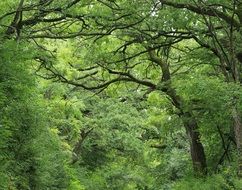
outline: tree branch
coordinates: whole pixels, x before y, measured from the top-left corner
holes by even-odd
[[[232,23],[235,27],[239,27],[242,25],[230,16],[225,13],[220,11],[216,9],[211,7],[212,6],[200,6],[200,7],[192,5],[193,4],[180,3],[176,3],[169,0],[160,0],[161,4],[169,6],[176,8],[182,9],[186,9],[198,14],[203,15],[211,16],[213,17],[217,17],[223,20],[228,24],[231,25]]]

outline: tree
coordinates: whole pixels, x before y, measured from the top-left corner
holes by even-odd
[[[225,105],[220,98],[216,105],[229,109],[229,114],[223,114],[230,122],[226,123],[226,132],[233,121],[234,134],[225,143],[223,129],[215,118],[219,115],[214,112],[221,113],[221,109],[213,109],[207,105],[206,111],[211,112],[214,117],[212,122],[217,135],[223,143],[224,152],[219,162],[220,164],[226,155],[228,160],[229,143],[235,138],[240,166],[242,161],[241,150],[242,136],[240,96],[242,52],[241,41],[242,5],[241,1],[222,1],[218,0],[200,1],[195,0],[171,1],[167,0],[153,1],[84,1],[77,0],[69,1],[58,1],[54,0],[25,2],[21,0],[17,3],[12,3],[16,8],[10,11],[6,11],[0,18],[3,36],[2,41],[14,38],[18,41],[31,41],[39,51],[33,56],[33,60],[39,64],[36,68],[36,74],[43,78],[73,86],[75,91],[81,88],[105,96],[108,89],[115,87],[122,89],[123,83],[129,89],[141,93],[143,97],[139,101],[144,101],[151,92],[157,92],[170,101],[171,107],[170,114],[174,114],[182,123],[190,141],[190,150],[194,171],[199,174],[207,172],[206,144],[207,140],[203,140],[204,133],[202,119],[206,118],[203,107],[198,112],[196,106],[203,106],[208,104],[204,97],[209,95],[208,90],[202,98],[198,96],[204,93],[196,93],[196,89],[190,88],[190,93],[195,95],[188,95],[178,90],[182,85],[177,86],[179,80],[187,81],[186,77],[192,79],[191,71],[200,74],[204,68],[205,84],[222,84],[224,88],[219,90],[224,93],[224,99],[228,101],[229,106]],[[84,141],[93,131],[92,127],[88,129],[80,129],[79,140],[75,139],[73,163],[76,163],[81,156],[80,151]],[[232,89],[231,96],[226,93],[225,88]],[[125,101],[126,96],[122,94],[119,98]],[[213,74],[214,83],[209,80]],[[61,49],[63,45],[67,46],[66,50]],[[72,115],[77,120],[82,120],[78,117]],[[227,84],[221,83],[223,79]],[[201,119],[198,114],[202,113]],[[238,173],[241,173],[241,166]]]
[[[202,47],[206,48],[214,54],[217,58],[219,60],[220,72],[222,72],[227,82],[241,83],[241,57],[240,59],[241,51],[241,46],[240,46],[242,37],[241,34],[242,19],[241,10],[242,3],[239,1],[220,1],[213,3],[213,1],[209,2],[202,2],[186,3],[188,2],[182,3],[167,1],[159,1],[165,5],[170,6],[176,9],[186,9],[190,12],[194,13],[200,17],[204,21],[204,25],[207,29],[209,33],[202,35],[200,31],[198,35],[194,38],[198,43]],[[235,106],[233,111],[234,127],[234,131],[238,152],[241,156],[241,136],[242,132],[241,123],[241,117],[240,110]],[[195,33],[194,29],[188,29],[188,31]],[[239,169],[239,173],[241,173],[241,166]],[[235,96],[235,103],[237,98]],[[202,37],[197,37],[200,35]]]
[[[100,68],[117,77],[99,85],[90,87],[81,83],[70,80],[53,72],[61,81],[87,89],[102,89],[114,82],[125,81],[131,81],[141,85],[145,85],[153,90],[158,89],[166,93],[170,97],[177,109],[180,109],[181,115],[189,118],[185,123],[192,139],[191,151],[195,168],[198,164],[202,171],[206,169],[206,160],[203,148],[199,138],[199,134],[196,122],[192,118],[191,114],[181,108],[182,100],[176,93],[169,83],[171,79],[170,73],[169,64],[164,62],[165,57],[171,58],[170,53],[175,45],[185,40],[192,39],[197,42],[197,45],[212,52],[214,56],[218,58],[219,62],[217,72],[222,72],[227,82],[240,82],[240,74],[241,65],[240,60],[241,48],[234,41],[241,42],[241,35],[239,31],[241,19],[240,8],[242,3],[236,2],[220,2],[216,3],[210,2],[195,2],[190,3],[186,2],[182,3],[166,1],[146,3],[142,2],[147,6],[143,6],[138,9],[131,8],[138,6],[133,1],[130,7],[124,3],[96,3],[96,9],[103,7],[106,11],[106,15],[101,14],[95,12],[95,5],[89,9],[94,11],[93,18],[95,24],[90,27],[95,29],[90,32],[86,32],[86,36],[92,33],[95,37],[95,42],[101,38],[106,38],[111,41],[110,36],[120,39],[111,43],[120,43],[113,52],[117,58],[111,61],[107,60],[107,57],[102,58],[101,63],[95,64]],[[157,88],[157,85],[149,81],[133,76],[131,71],[137,64],[131,66],[127,65],[137,57],[143,57],[146,53],[149,57],[150,61],[160,66],[163,76],[160,82],[167,84],[161,89]],[[235,133],[235,137],[237,141],[238,152],[240,152],[241,127],[239,110],[235,108],[233,113]],[[163,21],[162,29],[157,25],[162,23],[161,17],[162,13],[166,14],[171,10],[176,10],[175,15],[171,14],[169,22]],[[93,73],[78,78],[82,78],[92,77],[97,74],[96,69]],[[178,14],[184,18],[184,22],[175,20]],[[161,48],[164,54],[160,57],[155,55]],[[112,66],[116,63],[123,63],[123,68],[118,67]],[[195,21],[196,14],[200,20]],[[198,26],[199,28],[193,26]]]
[[[92,60],[94,64],[87,68],[76,68],[70,63],[70,68],[83,71],[87,70],[92,72],[76,77],[71,80],[49,67],[47,68],[51,75],[45,78],[50,78],[57,77],[60,81],[90,90],[100,89],[102,90],[111,84],[116,82],[125,81],[133,82],[139,85],[142,85],[149,88],[149,91],[157,90],[167,94],[178,111],[178,115],[184,120],[184,125],[191,139],[191,154],[195,171],[205,172],[206,168],[206,159],[203,146],[200,141],[200,137],[197,124],[191,113],[189,111],[182,107],[183,101],[176,93],[175,89],[172,86],[171,74],[168,61],[170,49],[173,44],[175,44],[184,39],[193,38],[187,34],[180,36],[174,35],[169,37],[169,32],[161,33],[163,32],[157,34],[157,29],[151,29],[149,24],[152,20],[154,16],[150,15],[152,4],[148,4],[147,9],[143,10],[143,8],[140,10],[128,9],[128,13],[132,15],[127,19],[119,15],[127,15],[127,13],[119,10],[113,10],[112,8],[97,4],[97,6],[104,6],[109,11],[111,10],[116,12],[118,22],[115,26],[105,17],[101,15],[96,15],[97,20],[96,22],[108,31],[115,30],[114,32],[106,37],[103,35],[101,40],[99,35],[94,39],[94,43],[97,40],[101,41],[100,45],[95,45],[91,46],[91,49],[101,48],[108,49],[108,47],[104,45],[103,47],[101,43],[107,43],[110,48],[109,42],[117,44],[112,48],[111,52],[103,51],[99,51],[97,55],[92,58],[88,57],[88,61]],[[142,71],[145,67],[141,68],[137,58],[138,56],[145,61],[142,63],[148,67],[156,67],[160,69],[153,80],[145,80],[146,71]],[[85,85],[77,81],[83,79],[87,80],[87,78],[93,78],[95,83],[94,87],[92,83]],[[103,75],[110,74],[112,79],[100,78],[98,70],[104,73]],[[140,73],[140,78],[133,75],[134,71]],[[95,81],[100,81],[103,80],[108,80],[98,85]],[[47,66],[46,60],[41,59],[43,64]],[[108,15],[112,21],[114,14]],[[161,56],[156,54],[161,50]],[[125,9],[127,5],[124,3],[124,11]],[[106,56],[104,54],[110,53],[110,55]],[[136,70],[138,66],[141,71]],[[117,63],[121,63],[117,67],[116,66]],[[95,50],[91,53],[93,56]],[[113,58],[109,59],[111,55]],[[95,8],[91,8],[95,11]]]

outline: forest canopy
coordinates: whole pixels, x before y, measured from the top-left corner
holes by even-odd
[[[237,190],[242,189],[242,5],[242,0],[81,0],[6,0],[0,2],[0,181],[0,190],[136,190]]]

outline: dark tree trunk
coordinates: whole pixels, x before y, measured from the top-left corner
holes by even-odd
[[[238,155],[239,156],[238,161],[238,176],[241,177],[242,177],[242,127],[241,116],[239,112],[234,107],[233,113],[234,127],[234,131],[236,143]]]
[[[198,129],[198,125],[196,120],[192,115],[192,114],[188,112],[184,112],[183,107],[182,109],[181,102],[182,102],[180,96],[177,95],[175,89],[169,86],[167,90],[166,89],[166,93],[171,99],[173,104],[176,108],[180,110],[180,115],[183,119],[183,123],[190,141],[190,150],[194,171],[195,173],[199,175],[206,174],[207,172],[206,156],[205,153],[204,148],[200,140],[200,133]]]
[[[196,120],[192,115],[192,114],[188,112],[184,112],[183,108],[181,104],[182,101],[180,96],[177,95],[175,89],[173,89],[170,85],[166,91],[166,93],[172,100],[172,102],[175,107],[181,111],[180,115],[183,119],[183,123],[190,141],[190,150],[193,166],[195,173],[199,175],[204,174],[206,174],[207,170],[206,157],[205,153],[204,148],[200,140],[200,133],[198,129],[198,125]]]
[[[200,141],[200,133],[198,130],[198,126],[196,120],[192,117],[190,113],[186,113],[185,115],[184,113],[184,125],[186,129],[187,133],[190,138],[190,151],[193,165],[194,171],[198,174],[206,174],[207,170],[206,157],[203,145],[202,144]]]
[[[162,88],[160,88],[161,91],[167,94],[170,98],[172,103],[180,112],[179,117],[180,115],[183,119],[183,123],[189,137],[190,141],[190,149],[192,162],[193,164],[194,172],[199,175],[204,174],[206,174],[206,170],[207,166],[206,161],[206,157],[202,143],[200,141],[200,134],[198,130],[198,126],[196,121],[192,114],[188,112],[184,112],[182,105],[182,101],[180,96],[176,94],[176,90],[171,86],[171,76],[168,63],[162,60],[162,58],[158,57],[153,49],[148,51],[150,58],[150,60],[158,64],[160,67],[162,71],[162,75],[161,84]]]

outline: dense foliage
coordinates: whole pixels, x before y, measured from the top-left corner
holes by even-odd
[[[6,0],[0,3],[0,162],[0,190],[136,190],[237,190],[242,189],[242,11],[242,1],[240,0],[120,0]]]

